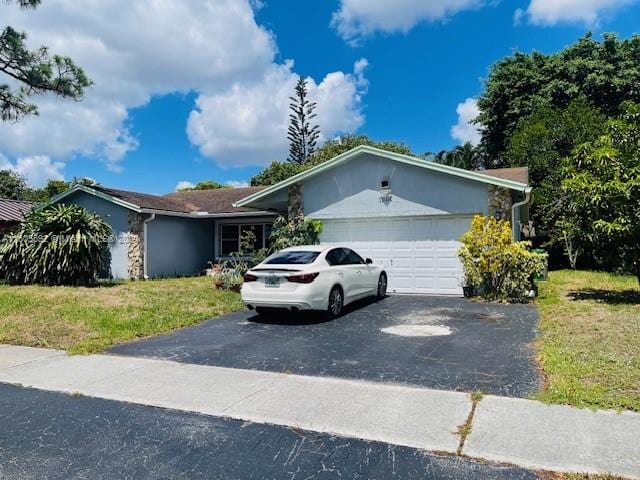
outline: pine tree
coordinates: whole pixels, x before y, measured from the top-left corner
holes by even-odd
[[[290,107],[291,113],[289,116],[290,122],[288,130],[288,137],[290,144],[288,161],[292,163],[301,164],[305,162],[315,151],[316,144],[320,133],[318,125],[311,125],[311,120],[317,116],[314,112],[317,103],[308,101],[307,94],[306,79],[300,77],[295,88],[295,96],[290,97],[291,102]]]
[[[82,99],[84,89],[92,84],[91,80],[86,76],[82,69],[75,65],[70,58],[56,55],[51,56],[46,46],[33,51],[28,50],[26,43],[26,34],[15,30],[8,25],[0,33],[0,71],[20,85],[14,88],[7,84],[0,83],[0,118],[4,121],[15,121],[26,115],[37,115],[38,111],[37,106],[27,101],[28,97],[38,94],[51,93],[60,97],[76,100]],[[16,0],[21,8],[36,8],[41,0]]]

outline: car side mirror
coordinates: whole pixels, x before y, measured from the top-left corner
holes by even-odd
[[[369,264],[373,264],[373,262],[371,258],[366,258],[365,263],[369,265]]]

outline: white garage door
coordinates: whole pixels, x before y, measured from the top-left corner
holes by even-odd
[[[383,265],[389,274],[389,291],[399,293],[416,293],[457,295],[462,293],[460,282],[463,276],[462,267],[456,253],[460,245],[459,237],[470,228],[471,216],[432,216],[426,217],[362,218],[331,220],[323,220],[324,229],[320,241],[325,243],[351,246],[363,256],[372,258],[375,264]]]

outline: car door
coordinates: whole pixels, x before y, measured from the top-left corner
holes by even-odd
[[[330,266],[331,270],[335,272],[336,277],[342,286],[345,298],[345,304],[351,301],[358,296],[358,289],[357,284],[358,282],[356,270],[350,267],[347,249],[338,247],[328,252],[325,258],[327,262]]]
[[[345,247],[346,257],[345,263],[352,273],[354,280],[354,295],[358,297],[364,296],[368,294],[370,289],[370,279],[371,273],[366,264],[365,260],[352,250]]]

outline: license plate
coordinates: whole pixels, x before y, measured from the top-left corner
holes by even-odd
[[[265,277],[265,286],[268,287],[275,288],[279,287],[280,283],[280,278],[278,277]]]

